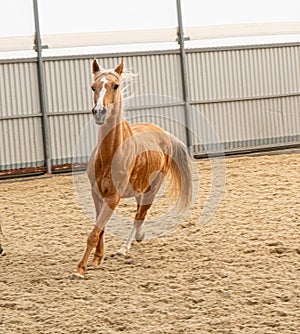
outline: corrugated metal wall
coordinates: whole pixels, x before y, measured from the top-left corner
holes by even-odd
[[[37,74],[36,63],[32,62],[0,63],[0,169],[3,170],[15,168],[38,167],[44,165],[44,158],[42,146],[41,117],[39,109],[39,103]]]
[[[50,60],[44,62],[46,106],[47,110],[49,126],[50,148],[50,155],[52,159],[52,165],[56,165],[72,163],[73,152],[78,138],[82,130],[89,119],[89,112],[92,99],[90,92],[90,85],[91,81],[90,70],[90,59],[82,59],[74,60],[62,59],[60,60]],[[82,152],[77,152],[83,155],[87,156],[88,154],[82,146]],[[94,138],[88,141],[95,142]]]
[[[279,45],[207,49],[186,49],[189,94],[190,98],[194,154],[203,154],[207,149],[211,152],[220,149],[220,142],[226,151],[230,151],[284,145],[294,143],[300,144],[300,123],[299,110],[300,88],[300,45]],[[94,55],[78,57],[60,58],[49,58],[44,60],[46,104],[50,134],[50,153],[53,165],[87,161],[97,137],[97,127],[91,122],[92,94],[90,89],[91,79],[91,63]],[[32,59],[24,61],[0,62],[0,169],[31,167],[37,167],[44,164],[44,158],[38,88],[36,60]],[[185,141],[184,106],[182,92],[179,51],[168,51],[125,54],[125,63],[130,70],[138,74],[135,83],[127,88],[126,96],[134,96],[126,100],[126,116],[130,122],[148,121],[156,123]],[[113,68],[121,59],[115,55],[99,55],[100,63],[106,68]]]
[[[203,129],[203,118],[206,118],[218,135],[225,151],[248,149],[289,144],[295,142],[300,142],[300,110],[299,106],[300,88],[300,78],[298,74],[300,69],[300,46],[287,46],[278,47],[242,48],[218,50],[197,50],[188,52],[187,58],[190,98],[192,108],[193,132],[198,133],[204,133],[204,143],[209,136],[205,135],[206,129]],[[194,137],[195,153],[201,153],[204,148],[199,140]]]

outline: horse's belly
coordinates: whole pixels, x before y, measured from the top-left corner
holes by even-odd
[[[124,195],[123,193],[122,198],[127,198],[136,197],[140,194],[138,192],[131,190],[133,189],[128,188],[127,190],[126,188]]]

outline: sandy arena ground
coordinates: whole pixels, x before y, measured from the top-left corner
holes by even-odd
[[[133,244],[130,255],[119,258],[110,257],[120,246],[123,241],[119,236],[106,235],[106,259],[98,270],[88,271],[84,281],[72,281],[68,280],[83,252],[87,234],[93,226],[76,199],[72,175],[22,179],[0,183],[0,222],[6,239],[0,240],[7,254],[0,257],[0,332],[5,334],[16,333],[135,333],[236,333],[283,334],[300,333],[300,154],[282,154],[282,155],[226,158],[226,189],[218,209],[209,221],[199,223],[201,212],[210,189],[210,161],[198,161],[201,191],[189,216],[174,230],[167,235]],[[133,207],[126,204],[120,207],[121,211],[134,212]],[[150,213],[150,218],[161,210],[159,202]]]

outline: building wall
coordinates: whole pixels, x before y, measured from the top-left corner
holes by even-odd
[[[297,45],[287,46],[235,48],[212,50],[195,50],[188,53],[187,58],[190,98],[192,109],[192,116],[195,133],[203,133],[206,139],[205,129],[200,130],[203,116],[209,121],[216,132],[226,151],[252,148],[257,147],[283,145],[294,141],[299,142],[300,126],[300,114],[299,102],[300,84],[299,71],[300,49]]]
[[[0,63],[0,169],[24,168],[29,167],[38,167],[44,165],[44,157],[42,143],[42,133],[40,123],[39,103],[37,73],[37,67],[35,61],[25,62]]]
[[[213,153],[220,150],[231,151],[296,144],[300,144],[300,117],[299,113],[300,83],[300,44],[269,45],[200,49],[186,49],[186,56],[193,145],[193,154]],[[121,58],[115,54],[51,58],[44,58],[45,95],[50,138],[50,154],[53,165],[86,162],[95,144],[97,136],[97,127],[91,119],[92,93],[90,89],[91,79],[91,61],[96,56],[104,68],[114,68]],[[36,167],[44,165],[43,142],[39,101],[36,59],[2,61],[0,65],[0,170],[15,168]],[[125,63],[129,70],[138,74],[126,90],[126,98],[124,104],[126,118],[131,122],[147,121],[156,123],[186,142],[184,107],[182,89],[179,51],[175,50],[165,51],[130,53],[124,54]]]

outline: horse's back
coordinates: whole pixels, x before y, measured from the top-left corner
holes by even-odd
[[[169,155],[170,153],[169,151],[171,146],[171,142],[175,137],[157,125],[152,123],[136,123],[130,125],[133,137],[136,136],[140,139],[138,140],[143,142],[146,147],[147,145],[150,151],[152,146],[155,150],[160,149]]]
[[[144,123],[135,123],[130,125],[131,129],[133,133],[133,135],[136,134],[144,132],[150,132],[154,131],[167,133],[162,129],[162,128],[157,125],[156,124],[143,122]]]

